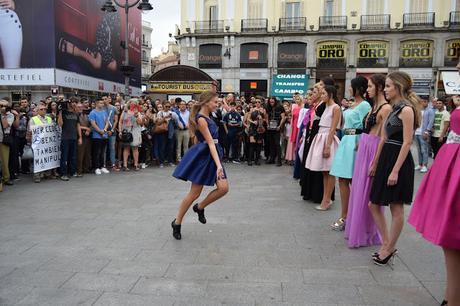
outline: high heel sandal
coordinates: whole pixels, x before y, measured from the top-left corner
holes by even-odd
[[[171,225],[173,229],[173,237],[177,240],[181,240],[181,227],[180,223],[179,225],[175,223],[176,219],[174,219],[171,224]]]
[[[387,265],[394,265],[395,256],[397,253],[397,249],[395,249],[392,253],[385,258],[383,259],[380,258],[380,255],[376,256],[378,257],[373,257],[373,260],[374,264],[381,266]]]
[[[337,221],[332,224],[331,223],[331,228],[336,231],[344,231],[345,229],[345,224],[346,220],[342,218],[339,218]]]
[[[193,207],[193,211],[198,214],[198,218],[199,222],[203,223],[201,224],[206,224],[206,220],[204,212],[204,209],[200,209],[198,208],[198,204],[195,204]]]

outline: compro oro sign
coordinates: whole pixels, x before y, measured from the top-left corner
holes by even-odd
[[[357,66],[364,68],[384,68],[388,67],[389,49],[389,42],[386,41],[370,40],[368,41],[362,41],[358,43],[358,59]]]
[[[452,39],[446,41],[444,66],[451,66],[455,67],[457,64],[459,60],[460,56],[460,38],[456,39]]]
[[[273,76],[272,88],[271,91],[271,95],[277,97],[292,97],[293,94],[297,92],[302,95],[306,93],[308,81],[308,75],[302,74],[277,74]]]
[[[205,91],[215,91],[215,86],[211,83],[187,83],[165,82],[151,82],[149,85],[148,91],[152,93],[201,93]]]
[[[442,76],[444,85],[444,87],[446,94],[455,95],[460,95],[460,73],[457,71],[451,71],[447,72],[442,72]]]
[[[433,55],[433,41],[429,40],[407,40],[401,42],[400,47],[400,67],[432,67]]]
[[[327,68],[344,68],[346,65],[347,47],[347,43],[342,41],[325,41],[317,44],[317,61],[318,67]]]

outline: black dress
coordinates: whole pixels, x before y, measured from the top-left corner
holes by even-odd
[[[310,201],[316,203],[321,203],[323,196],[323,176],[322,172],[314,171],[305,168],[306,159],[312,142],[314,138],[317,134],[319,130],[319,124],[321,117],[324,112],[326,108],[326,103],[323,103],[316,108],[315,117],[311,125],[307,127],[304,150],[302,158],[301,169],[301,176],[300,180],[301,190],[301,195],[305,201]],[[332,194],[332,200],[335,200],[334,191]]]
[[[403,108],[411,106],[402,103],[394,106],[385,124],[385,130],[387,138],[382,150],[378,163],[370,195],[370,201],[374,204],[385,206],[394,203],[400,203],[409,204],[412,202],[414,186],[414,162],[411,153],[409,152],[398,174],[397,184],[393,186],[387,186],[388,178],[397,160],[403,141],[403,125],[402,121],[398,116]]]

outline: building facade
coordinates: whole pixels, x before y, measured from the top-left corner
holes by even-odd
[[[142,23],[142,49],[141,53],[142,73],[142,85],[146,87],[148,80],[152,74],[151,55],[152,47],[151,38],[153,30],[150,22],[143,20]]]
[[[168,43],[168,49],[157,56],[153,59],[153,73],[159,72],[158,71],[168,67],[180,64],[180,50],[178,45],[176,41],[172,40],[171,39]]]
[[[310,86],[322,77],[331,76],[337,81],[342,95],[347,95],[345,89],[353,77],[360,74],[387,73],[397,70],[409,72],[414,80],[414,88],[418,94],[425,96],[442,93],[442,72],[455,69],[460,52],[460,0],[246,0],[181,0],[181,26],[177,34],[181,52],[181,63],[202,69],[218,81],[222,92],[235,92],[247,95],[252,94],[270,95],[272,79],[277,75],[292,74],[308,76]]]

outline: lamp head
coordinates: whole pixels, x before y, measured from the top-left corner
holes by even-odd
[[[150,5],[149,0],[142,0],[142,1],[138,6],[137,8],[141,10],[146,11],[153,10],[153,8],[151,4]]]
[[[112,13],[117,11],[117,9],[113,3],[112,0],[107,0],[101,8],[101,10],[105,12]]]

